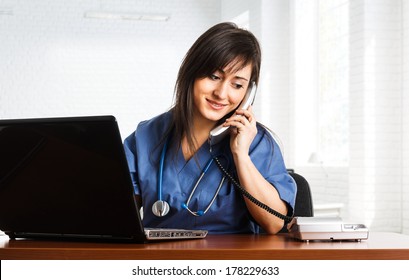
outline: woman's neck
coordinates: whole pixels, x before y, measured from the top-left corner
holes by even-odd
[[[182,138],[182,142],[181,145],[183,153],[185,160],[188,160],[194,156],[194,155],[197,151],[207,140],[210,132],[213,127],[214,127],[215,123],[206,119],[196,117],[193,121],[193,125],[191,133],[192,133],[192,137],[194,141],[194,147],[195,145],[193,152],[190,148],[188,144],[186,135]]]

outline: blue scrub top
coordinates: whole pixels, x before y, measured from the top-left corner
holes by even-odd
[[[163,144],[159,145],[171,122],[172,112],[167,112],[150,120],[141,122],[134,133],[127,137],[124,142],[125,151],[136,195],[141,195],[144,210],[143,217],[144,227],[182,228],[191,229],[206,229],[211,233],[259,233],[259,227],[247,210],[242,194],[227,178],[214,202],[206,214],[199,217],[194,216],[181,206],[186,202],[204,167],[211,157],[209,144],[206,142],[189,161],[185,160],[181,149],[173,145],[169,146],[166,153],[163,172],[163,199],[169,203],[171,210],[165,217],[158,217],[153,214],[151,209],[154,202],[158,200],[157,184],[160,156]],[[250,156],[253,162],[264,178],[276,188],[282,200],[290,206],[288,215],[292,215],[295,202],[296,186],[294,181],[287,171],[278,145],[269,132],[262,126],[258,124],[258,132],[250,148]],[[212,199],[223,176],[217,165],[213,163],[208,170],[197,188],[189,204],[191,211],[205,210]],[[231,174],[235,175],[235,169],[229,146],[229,140],[219,142],[213,148],[213,154],[219,155],[223,165]]]

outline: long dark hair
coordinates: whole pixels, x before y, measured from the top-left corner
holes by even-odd
[[[175,87],[175,103],[171,109],[173,118],[167,134],[172,133],[175,141],[179,142],[185,134],[190,151],[196,150],[195,141],[192,135],[193,123],[193,86],[196,79],[207,77],[218,70],[223,69],[227,66],[232,68],[228,70],[239,70],[250,64],[252,65],[252,69],[250,82],[258,83],[260,73],[261,55],[261,51],[260,46],[255,36],[249,31],[239,28],[233,23],[226,22],[217,24],[209,29],[199,37],[186,54],[179,70]]]

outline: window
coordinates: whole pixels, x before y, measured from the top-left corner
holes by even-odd
[[[312,153],[319,153],[324,164],[336,165],[347,164],[349,149],[348,143],[349,125],[348,99],[349,89],[349,54],[348,17],[349,9],[348,0],[296,0],[293,2],[294,46],[293,59],[294,75],[295,113],[296,164],[305,164]]]
[[[348,25],[348,1],[344,0],[339,0],[327,1],[319,0],[318,7],[318,88],[319,127],[318,148],[324,162],[338,164],[348,162],[348,116],[349,54]]]

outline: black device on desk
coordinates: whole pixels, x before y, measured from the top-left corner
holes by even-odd
[[[120,134],[116,120],[111,116],[96,116],[94,117],[50,118],[15,120],[0,120],[0,229],[12,238],[71,238],[113,240],[132,242],[144,242],[149,239],[188,238],[204,238],[208,231],[169,229],[144,229],[140,217],[135,201],[133,188]]]

